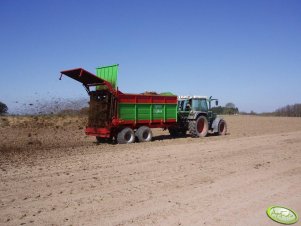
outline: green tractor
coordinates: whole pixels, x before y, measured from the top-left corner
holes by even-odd
[[[178,96],[178,120],[176,124],[168,128],[170,135],[173,137],[185,136],[188,130],[192,137],[205,137],[209,133],[219,135],[225,135],[227,131],[227,125],[224,119],[220,118],[216,114],[212,112],[212,103],[214,100],[216,107],[218,104],[218,100],[202,96]]]

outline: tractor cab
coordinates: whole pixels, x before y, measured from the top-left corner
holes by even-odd
[[[212,97],[209,98],[205,96],[179,96],[178,99],[178,110],[181,112],[189,112],[193,111],[202,112],[208,113],[206,112],[211,111],[212,103],[212,101],[215,101],[215,105],[218,105],[218,100],[216,99],[212,99]]]
[[[204,112],[208,112],[209,108],[208,102],[208,98],[207,97],[199,96],[180,96],[178,99],[178,103],[179,111],[183,112],[198,111]]]
[[[211,95],[209,98],[206,96],[179,96],[178,99],[178,103],[179,113],[182,117],[186,117],[189,119],[194,119],[200,114],[202,114],[207,117],[208,121],[211,122],[218,116],[216,114],[212,112],[212,103],[214,100],[216,107],[218,104],[218,99],[213,99]]]

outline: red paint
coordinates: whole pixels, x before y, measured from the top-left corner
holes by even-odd
[[[87,127],[85,130],[86,135],[97,136],[99,136],[105,138],[109,138],[111,133],[111,131],[107,128],[95,128]]]
[[[78,81],[84,85],[87,88],[91,86],[103,85],[107,86],[111,93],[116,96],[117,94],[118,96],[118,90],[115,90],[109,82],[98,77],[92,73],[89,72],[84,69],[80,68],[77,68],[69,70],[61,71],[61,74],[63,74]]]
[[[136,103],[143,104],[143,103],[147,104],[151,103],[156,104],[165,104],[163,103],[177,104],[177,96],[168,96],[152,95],[134,94],[120,94],[119,93],[118,98],[119,103]]]
[[[169,119],[164,122],[164,120],[139,120],[136,122],[133,120],[121,120],[119,121],[119,125],[148,125],[150,127],[154,124],[158,125],[158,124],[162,125],[170,123],[172,123],[176,122],[176,119]],[[156,125],[154,128],[158,128]]]

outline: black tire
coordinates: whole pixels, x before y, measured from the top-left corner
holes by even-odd
[[[135,134],[137,137],[139,141],[140,142],[147,142],[151,141],[153,136],[152,132],[150,128],[146,126],[142,126],[138,128]]]
[[[227,131],[227,124],[225,120],[224,122],[223,118],[221,121],[220,119],[218,126],[218,130],[217,134],[220,135],[226,135]]]
[[[135,142],[135,136],[134,131],[130,128],[128,127],[123,129],[118,133],[117,138],[117,142],[120,144],[127,144]]]
[[[189,121],[189,131],[192,137],[205,137],[207,135],[208,131],[208,121],[205,116],[201,116],[194,120]]]

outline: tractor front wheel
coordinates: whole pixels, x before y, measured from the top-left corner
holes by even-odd
[[[219,124],[218,125],[218,135],[226,135],[227,131],[227,124],[224,120],[220,120]]]
[[[192,137],[205,137],[207,135],[208,131],[208,121],[205,116],[200,116],[195,120],[189,121],[189,131]]]
[[[117,142],[120,144],[127,144],[135,142],[135,136],[134,132],[131,128],[127,127],[123,129],[117,134]]]

